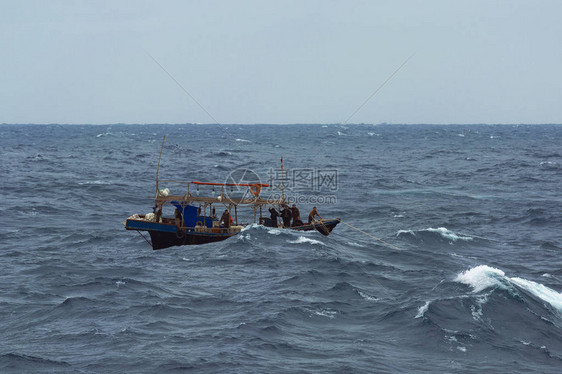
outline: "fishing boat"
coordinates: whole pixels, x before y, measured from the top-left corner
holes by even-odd
[[[150,241],[143,235],[146,241],[156,250],[176,246],[205,244],[225,240],[240,233],[248,225],[255,224],[284,229],[303,231],[309,231],[316,230],[327,237],[340,221],[340,218],[313,220],[309,223],[299,223],[293,226],[285,227],[282,222],[274,222],[268,217],[263,217],[264,209],[279,209],[287,205],[283,189],[279,199],[262,198],[261,193],[263,188],[269,188],[270,184],[258,183],[220,183],[208,182],[159,180],[158,175],[162,151],[161,149],[156,176],[156,194],[150,198],[154,200],[153,212],[141,215],[135,214],[126,219],[124,227],[128,230],[134,230],[140,233],[147,232],[150,236]],[[160,183],[171,184],[180,184],[187,187],[184,194],[171,194],[168,188],[160,189]],[[246,210],[246,216],[253,216],[253,222],[239,223],[239,214],[241,210]],[[211,186],[213,191],[212,196],[199,196],[200,187]],[[234,196],[228,193],[229,189],[245,192],[240,196]],[[224,208],[224,212],[219,218],[216,213],[216,207]],[[166,216],[163,212],[171,207],[174,211],[173,215]],[[218,196],[215,196],[215,189],[219,189]],[[194,192],[192,187],[197,187]]]

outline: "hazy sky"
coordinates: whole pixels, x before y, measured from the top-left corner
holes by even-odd
[[[0,0],[0,123],[215,123],[152,59],[152,55],[219,123],[342,123],[413,53],[413,58],[348,122],[358,123],[562,123],[562,0],[458,1],[454,0],[286,1],[226,1],[38,1]]]

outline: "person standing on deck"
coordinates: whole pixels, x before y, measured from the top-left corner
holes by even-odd
[[[318,214],[317,209],[317,207],[313,207],[312,211],[309,213],[308,220],[308,224],[309,224],[313,221],[315,216],[316,216],[320,219],[324,219]]]
[[[273,207],[269,208],[269,209],[271,221],[271,227],[275,227],[276,229],[278,226],[278,218],[279,214],[275,208]]]
[[[283,224],[285,228],[289,228],[291,223],[292,212],[289,207],[285,204],[283,207],[283,211],[282,209],[281,214],[283,220]]]
[[[175,211],[175,223],[178,228],[181,227],[182,215],[180,210],[176,208]]]
[[[296,204],[293,204],[291,209],[292,215],[292,227],[303,225],[302,224],[300,217],[300,212],[298,208],[297,209]]]

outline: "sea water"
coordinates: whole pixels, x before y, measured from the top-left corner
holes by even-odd
[[[432,372],[559,373],[562,365],[562,126],[302,125],[113,125],[109,126],[1,125],[0,130],[0,218],[0,372],[69,373],[147,372],[314,373]],[[283,193],[294,198],[304,220],[314,204],[324,218],[340,217],[343,222],[327,238],[316,232],[298,232],[252,225],[231,239],[206,245],[177,247],[154,251],[137,232],[124,230],[123,221],[132,214],[152,213],[158,155],[165,134],[158,185],[184,195],[187,187],[163,180],[221,182],[249,176],[284,189]],[[190,186],[190,193],[205,196],[222,193],[202,187]],[[240,212],[240,220],[251,224],[254,215]],[[261,192],[265,197],[280,192],[272,187]]]

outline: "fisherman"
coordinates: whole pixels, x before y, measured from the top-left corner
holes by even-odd
[[[291,224],[292,212],[288,205],[284,204],[283,209],[281,212],[281,216],[283,220],[283,224],[285,228],[291,227],[290,226]]]
[[[180,228],[181,227],[182,215],[179,209],[177,207],[175,210],[175,223],[178,228]]]
[[[273,207],[269,208],[269,209],[271,221],[271,227],[273,227],[277,228],[278,226],[278,218],[279,214],[275,208]]]
[[[155,222],[159,223],[160,221],[161,223],[162,211],[162,207],[161,204],[156,212],[156,217]]]
[[[297,209],[296,204],[293,204],[291,209],[292,215],[292,227],[299,226],[303,225],[302,224],[302,222],[300,218],[300,212],[298,208]]]
[[[231,223],[231,217],[228,210],[225,210],[219,222],[219,223],[221,226],[222,227],[229,228]]]
[[[318,214],[317,209],[317,207],[313,207],[312,211],[309,213],[308,220],[308,224],[309,224],[313,221],[315,216],[316,216],[320,219],[322,219],[322,217]]]

